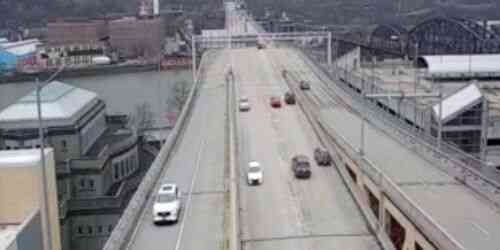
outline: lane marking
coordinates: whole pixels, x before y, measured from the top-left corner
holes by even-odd
[[[246,239],[242,239],[243,244],[244,243],[257,242],[280,241],[288,240],[301,239],[312,239],[316,238],[343,237],[374,237],[368,232],[364,232],[366,233],[356,233],[334,234],[310,234],[298,235],[280,236],[276,237],[260,238]]]
[[[470,224],[471,224],[478,230],[483,234],[487,237],[485,238],[490,238],[490,233],[485,229],[475,222],[470,222]]]
[[[202,159],[202,153],[203,153],[206,146],[207,136],[204,136],[203,140],[198,152],[196,160],[196,168],[191,181],[190,188],[188,196],[188,200],[186,204],[186,209],[183,215],[175,247],[174,250],[179,250],[182,239],[185,226],[186,218],[187,216],[190,212],[194,188],[200,167],[201,157]]]

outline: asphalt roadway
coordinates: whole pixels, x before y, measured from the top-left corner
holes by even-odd
[[[168,250],[193,249],[216,250],[222,249],[224,237],[224,201],[225,131],[226,87],[223,73],[226,69],[227,59],[222,51],[205,56],[211,56],[210,64],[206,63],[207,71],[203,76],[202,85],[193,110],[179,143],[176,147],[172,157],[168,162],[160,183],[176,183],[182,193],[182,201],[183,205],[178,224],[158,226],[153,224],[152,217],[152,208],[153,202],[150,200],[130,241],[128,249],[147,250]]]
[[[289,61],[287,53],[271,53],[274,49],[258,50],[254,48],[233,49],[233,69],[235,73],[238,96],[247,96],[251,104],[251,111],[239,113],[237,117],[238,129],[238,152],[240,171],[240,185],[241,195],[240,199],[241,237],[243,249],[269,250],[274,249],[308,250],[321,249],[380,249],[375,239],[371,234],[359,210],[339,175],[333,167],[318,167],[313,160],[313,150],[319,142],[306,118],[297,105],[285,105],[278,109],[270,108],[269,98],[274,95],[282,97],[288,88],[281,76],[281,70],[275,66],[276,62],[285,64]],[[312,164],[312,177],[307,180],[297,180],[292,173],[290,165],[291,158],[297,154],[304,154],[310,157]],[[259,186],[247,186],[246,181],[246,169],[248,161],[260,161],[264,171],[264,183]]]

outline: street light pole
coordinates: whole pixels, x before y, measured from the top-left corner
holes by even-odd
[[[37,77],[36,80],[36,101],[37,105],[38,127],[39,136],[40,152],[40,156],[42,167],[42,186],[43,197],[41,202],[44,215],[46,216],[42,216],[42,222],[44,222],[46,229],[47,242],[44,245],[44,247],[49,248],[45,250],[53,250],[52,241],[52,232],[49,218],[48,197],[47,177],[46,166],[45,154],[44,133],[43,121],[42,117],[41,96],[41,92],[43,88],[43,84],[49,83],[54,80],[56,76],[64,70],[65,66],[63,63],[52,75],[42,84]]]
[[[438,125],[438,148],[441,149],[442,137],[442,126],[443,128],[442,120],[443,116],[442,118],[443,94],[442,83],[440,83],[439,90],[439,106]]]
[[[331,68],[332,64],[332,47],[331,49],[332,43],[332,35],[331,30],[329,33],[328,31],[328,35],[327,50],[327,58],[328,68]]]
[[[46,242],[43,246],[47,248],[46,250],[53,250],[52,241],[52,232],[49,217],[48,193],[47,180],[47,174],[46,167],[44,139],[44,132],[42,119],[41,100],[41,92],[43,87],[37,77],[36,82],[36,95],[37,105],[38,121],[39,129],[38,127],[39,134],[40,154],[42,166],[42,186],[43,198],[41,202],[43,210],[45,216],[41,216],[46,228]]]

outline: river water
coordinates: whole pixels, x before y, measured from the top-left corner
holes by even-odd
[[[173,87],[176,82],[184,82],[188,84],[192,84],[192,75],[190,70],[171,70],[173,71],[153,72],[148,72],[125,74],[64,79],[59,81],[81,88],[96,92],[100,98],[104,100],[107,106],[107,114],[133,114],[137,106],[146,103],[149,105],[151,110],[154,115],[154,127],[164,127],[170,125],[165,113],[171,110],[167,102],[172,92]],[[35,82],[18,82],[14,83],[0,84],[0,111],[17,100],[35,89]]]

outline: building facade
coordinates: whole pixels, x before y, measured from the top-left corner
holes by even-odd
[[[48,30],[47,41],[48,44],[83,44],[94,43],[103,39],[108,36],[108,29],[107,20],[78,20],[74,21],[68,20],[61,20],[63,21],[49,22],[47,25]]]
[[[110,44],[120,55],[126,58],[158,58],[162,55],[165,38],[165,29],[163,19],[159,17],[139,19],[134,17],[128,17],[115,20],[109,22],[109,26]]]
[[[31,40],[26,40],[17,42],[0,44],[0,72],[5,71],[14,71],[23,72],[28,70],[36,65],[36,47],[41,43],[36,39]]]
[[[108,50],[107,44],[104,42],[97,41],[92,43],[75,43],[53,44],[44,44],[37,47],[36,58],[39,66],[44,69],[56,69],[63,65],[66,67],[71,68],[86,67],[99,64],[93,59],[105,56]]]
[[[100,249],[117,221],[130,196],[141,180],[138,138],[135,131],[127,126],[127,119],[123,117],[107,117],[105,104],[95,93],[58,82],[52,82],[43,88],[41,92],[42,114],[44,120],[46,144],[53,148],[57,172],[57,192],[59,203],[59,214],[61,226],[62,249]],[[29,94],[0,112],[0,149],[11,150],[39,147],[37,126],[36,92]]]
[[[44,150],[45,156],[45,182],[40,178],[42,175],[42,164],[40,150],[29,149],[27,150],[16,150],[0,151],[0,249],[49,249],[60,250],[61,248],[58,201],[57,200],[55,164],[53,150],[49,148]],[[44,202],[43,184],[46,183],[47,193],[47,202]],[[48,226],[50,229],[50,238],[48,232]]]

